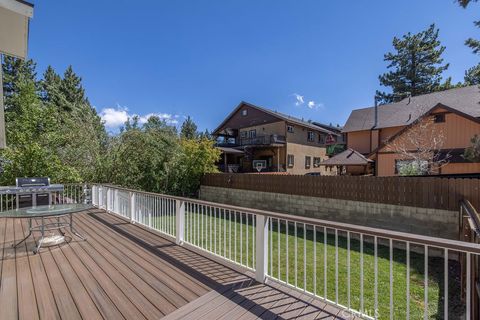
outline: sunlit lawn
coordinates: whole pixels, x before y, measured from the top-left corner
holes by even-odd
[[[295,228],[293,222],[288,225],[288,260],[286,255],[287,240],[285,223],[280,223],[280,233],[275,220],[272,224],[273,231],[269,236],[269,248],[271,243],[273,248],[269,257],[269,275],[282,281],[286,280],[288,267],[288,282],[323,297],[325,296],[325,249],[323,228],[316,228],[316,246],[314,240],[314,232],[308,228],[305,236],[302,224],[297,226],[297,243],[295,243]],[[239,214],[235,218],[233,213],[226,213],[226,219],[217,215],[215,219],[213,212],[204,214],[186,212],[185,240],[188,242],[250,267],[254,268],[254,229],[250,218],[247,224],[243,215],[241,224]],[[351,234],[350,249],[350,286],[348,285],[348,263],[347,232],[338,232],[338,269],[336,263],[335,237],[334,230],[327,230],[326,261],[326,297],[335,303],[338,294],[338,303],[348,307],[348,291],[350,287],[350,307],[355,310],[360,310],[361,272],[359,234]],[[443,319],[444,259],[430,257],[428,265],[428,314],[430,319]],[[424,307],[424,255],[413,252],[413,244],[410,254],[410,319],[423,319]],[[401,249],[393,249],[393,313],[395,319],[405,319],[407,306],[406,285],[406,251]],[[380,319],[388,319],[390,315],[390,250],[387,242],[383,241],[378,246],[378,315]],[[363,248],[363,311],[370,315],[374,316],[374,292],[375,282],[373,237],[365,236]],[[463,306],[460,300],[460,287],[458,273],[458,263],[452,260],[449,263],[449,319],[462,318]],[[159,229],[166,224],[167,220],[159,218],[154,221]],[[337,269],[338,271],[338,293],[335,289]],[[417,252],[423,252],[423,247],[417,247]],[[313,260],[316,253],[316,266]],[[306,253],[304,266],[304,251]],[[295,262],[297,266],[295,275]]]

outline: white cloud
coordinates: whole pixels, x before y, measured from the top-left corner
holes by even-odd
[[[306,106],[310,109],[322,109],[324,108],[324,104],[322,103],[318,103],[313,100],[308,100],[308,103],[307,101]],[[295,106],[301,106],[305,104],[305,96],[301,95],[297,93],[294,93],[291,95],[295,97]]]
[[[150,113],[143,115],[132,113],[132,114],[128,112],[128,108],[118,105],[114,108],[110,107],[102,109],[99,114],[101,118],[104,122],[106,128],[115,130],[120,128],[130,117],[130,119],[135,116],[139,116],[139,123],[142,124],[146,123],[148,119],[152,116],[157,116],[161,119],[166,121],[168,124],[175,125],[179,123],[178,118],[180,117],[179,115],[164,113]]]
[[[294,95],[296,100],[295,105],[298,106],[303,105],[304,103],[304,96],[300,95],[296,93],[293,93],[293,97]]]
[[[119,106],[116,107],[118,108],[105,108],[101,110],[100,115],[101,118],[104,122],[106,127],[109,128],[117,128],[124,124],[127,120],[129,117],[127,108],[123,108]]]

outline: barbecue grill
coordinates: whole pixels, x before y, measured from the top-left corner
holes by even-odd
[[[52,204],[52,193],[57,192],[63,192],[64,186],[60,184],[50,184],[50,178],[46,177],[30,177],[26,178],[16,178],[16,186],[4,187],[0,188],[0,192],[3,194],[16,194],[16,207],[21,208]]]

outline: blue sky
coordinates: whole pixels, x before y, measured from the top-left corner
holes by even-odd
[[[434,22],[440,29],[440,39],[447,48],[443,57],[451,66],[444,76],[452,76],[455,82],[462,80],[465,69],[478,63],[479,59],[464,44],[465,39],[472,36],[480,38],[480,31],[473,26],[473,21],[480,18],[479,4],[475,4],[464,10],[451,0],[353,1],[288,0],[202,1],[195,0],[147,1],[93,1],[37,0],[31,25],[29,55],[37,62],[41,74],[49,64],[61,73],[70,63],[82,78],[90,101],[105,118],[111,132],[128,115],[136,114],[144,117],[149,114],[159,114],[174,124],[190,114],[201,129],[214,129],[237,104],[243,100],[296,116],[326,123],[343,124],[352,109],[372,105],[375,90],[380,88],[377,76],[387,69],[382,55],[391,49],[392,38],[408,32],[419,32]],[[303,96],[303,103],[299,102],[296,95]]]

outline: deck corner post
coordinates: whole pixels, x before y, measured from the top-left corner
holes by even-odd
[[[256,239],[255,243],[256,247],[255,280],[261,283],[265,283],[268,267],[268,220],[269,218],[263,215],[257,214],[256,217]]]
[[[133,225],[135,222],[135,192],[130,191],[129,193],[130,205],[130,220]]]
[[[176,212],[176,244],[180,245],[183,244],[184,240],[184,236],[185,216],[185,202],[182,200],[176,199],[175,201],[176,209],[175,214]]]

